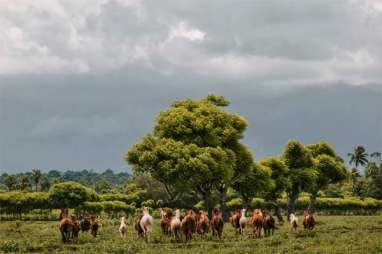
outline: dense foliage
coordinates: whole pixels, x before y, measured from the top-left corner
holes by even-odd
[[[180,193],[190,189],[202,198],[207,211],[211,212],[212,206],[212,196],[214,191],[221,192],[221,205],[224,206],[225,195],[230,185],[238,178],[249,171],[251,167],[242,167],[239,162],[248,160],[247,165],[253,163],[252,156],[241,156],[250,153],[246,147],[239,142],[247,126],[246,120],[241,116],[229,113],[221,108],[230,104],[225,98],[211,95],[204,99],[198,100],[188,99],[174,102],[171,107],[158,114],[153,133],[146,136],[129,150],[126,156],[128,163],[133,166],[134,171],[140,173],[148,173],[163,184],[170,197],[174,199],[178,197],[175,193]]]
[[[96,172],[92,170],[86,170],[78,171],[68,170],[64,171],[52,170],[45,172],[34,168],[31,172],[21,173],[10,175],[5,173],[0,176],[0,190],[14,191],[18,190],[23,191],[44,191],[48,191],[51,185],[59,182],[74,181],[95,189],[99,193],[112,192],[116,192],[123,188],[126,183],[131,177],[131,175],[125,172],[115,173],[109,169],[101,173]]]

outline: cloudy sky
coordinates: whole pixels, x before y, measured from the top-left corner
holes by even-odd
[[[167,107],[174,99],[203,97],[210,93],[226,96],[233,103],[228,109],[247,118],[249,125],[244,141],[253,151],[256,159],[280,153],[288,139],[296,138],[306,143],[316,142],[322,139],[329,140],[344,157],[355,145],[362,144],[371,152],[382,149],[382,0],[311,0],[307,1],[233,0],[188,1],[90,0],[1,0],[0,8],[0,172],[26,171],[36,167],[44,170],[55,169],[101,169],[130,170],[123,160],[124,153],[146,133],[150,131],[156,114]]]

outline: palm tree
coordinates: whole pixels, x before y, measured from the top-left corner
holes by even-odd
[[[42,176],[42,174],[40,170],[38,169],[33,169],[32,172],[32,178],[35,184],[35,189],[36,187],[35,191],[37,192],[38,188],[38,185]]]
[[[368,155],[366,152],[365,148],[361,146],[358,146],[354,148],[353,153],[348,153],[348,155],[350,158],[349,164],[355,164],[355,168],[356,166],[357,170],[359,165],[363,166],[367,164],[368,160]]]
[[[359,177],[358,168],[359,165],[364,166],[368,163],[368,155],[366,152],[365,148],[361,146],[358,146],[354,148],[353,153],[348,153],[348,155],[350,158],[349,165],[354,164],[355,166],[355,168],[353,168],[351,173],[352,177],[353,193],[354,193],[356,185],[357,177]]]

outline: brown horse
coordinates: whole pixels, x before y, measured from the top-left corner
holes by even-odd
[[[237,233],[241,233],[240,227],[240,223],[241,213],[240,209],[235,209],[231,216],[230,221],[235,230],[236,235]]]
[[[87,212],[86,212],[80,222],[80,227],[82,232],[88,232],[90,230],[91,224],[90,219],[91,215]]]
[[[140,225],[140,222],[143,216],[143,213],[140,213],[137,217],[134,222],[134,228],[136,231],[138,235],[138,237],[144,237],[144,232]]]
[[[221,237],[223,230],[224,223],[221,215],[219,210],[215,208],[214,210],[213,208],[213,213],[211,221],[212,233],[213,236],[219,239],[221,239]]]
[[[199,211],[199,212],[197,216],[197,233],[203,235],[209,231],[210,223],[208,216],[204,211]]]
[[[304,215],[303,224],[305,229],[313,230],[315,225],[315,220],[313,216],[310,212],[306,210],[304,211]]]
[[[263,215],[260,209],[254,209],[252,216],[253,233],[254,237],[261,237],[261,231],[263,227]]]
[[[194,211],[190,209],[187,213],[183,219],[181,223],[181,228],[185,236],[186,240],[187,241],[192,239],[192,234],[195,233],[196,229],[196,217]]]
[[[263,214],[264,218],[263,224],[264,234],[265,236],[269,236],[274,234],[274,231],[276,227],[274,218],[273,218],[268,210],[265,210]]]
[[[71,216],[72,228],[71,235],[72,239],[78,238],[78,234],[80,230],[80,226],[79,222],[76,217],[77,216],[73,215]]]
[[[72,223],[70,219],[68,217],[68,209],[63,209],[60,215],[59,228],[59,229],[61,233],[63,242],[65,243],[69,241],[72,227]]]
[[[91,225],[91,233],[93,236],[94,237],[98,236],[97,235],[98,229],[99,226],[95,216],[92,215],[90,219]]]
[[[165,209],[164,208],[160,208],[161,216],[161,226],[163,234],[168,235],[170,231],[170,225],[172,214]]]

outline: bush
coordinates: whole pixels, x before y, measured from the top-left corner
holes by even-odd
[[[75,208],[79,206],[83,203],[89,201],[98,201],[98,196],[95,191],[76,182],[63,182],[55,184],[50,188],[49,193],[49,198],[53,207],[56,208]]]
[[[101,202],[84,202],[84,204],[80,207],[85,211],[86,211],[90,212],[94,214],[99,214],[103,212],[107,213],[109,216],[114,217],[118,216],[119,213],[125,213],[126,215],[130,215],[134,213],[135,211],[135,207],[133,206],[120,201],[103,201]]]
[[[49,201],[49,197],[47,193],[41,192],[8,192],[6,193],[0,193],[0,214],[6,214],[17,215],[21,217],[23,213],[27,213],[34,209],[50,209],[51,205]]]

